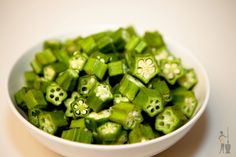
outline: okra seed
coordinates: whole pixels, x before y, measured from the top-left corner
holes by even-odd
[[[75,110],[76,109],[78,108],[78,105],[75,105],[73,106]]]
[[[78,111],[77,109],[76,114],[78,114],[79,116],[80,112],[79,109]]]
[[[170,63],[169,65],[168,63],[164,65],[165,69],[170,69],[171,65],[170,67]]]
[[[173,65],[172,63],[172,68],[177,68],[177,64],[175,62]]]
[[[79,100],[78,104],[79,103],[81,106],[84,102],[81,100]]]
[[[174,74],[173,73],[169,73],[168,76],[169,79],[173,79],[174,78]]]
[[[151,59],[147,59],[146,62],[148,65],[152,65],[152,60]]]
[[[177,75],[178,73],[179,75],[180,71],[179,69],[175,69],[174,71]]]

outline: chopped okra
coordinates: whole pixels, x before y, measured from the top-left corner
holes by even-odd
[[[128,144],[143,142],[164,136],[174,131],[186,123],[193,117],[198,110],[198,97],[194,94],[194,89],[198,81],[196,71],[191,67],[185,67],[179,58],[173,53],[165,42],[163,37],[158,31],[146,32],[142,35],[139,35],[132,26],[124,28],[119,28],[115,30],[107,30],[86,36],[78,36],[74,38],[69,38],[64,40],[52,39],[43,42],[42,49],[35,53],[34,57],[30,63],[31,71],[30,69],[24,73],[25,85],[17,90],[14,96],[15,100],[15,105],[28,115],[29,122],[40,129],[50,134],[69,140],[82,143],[93,144],[115,145]]]

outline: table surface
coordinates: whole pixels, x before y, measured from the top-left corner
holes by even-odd
[[[42,0],[38,1],[26,0],[0,0],[0,67],[0,87],[2,87],[0,93],[0,156],[24,157],[39,156],[56,157],[60,156],[43,146],[33,138],[31,136],[16,117],[12,113],[9,108],[6,97],[8,96],[6,91],[7,74],[14,61],[29,48],[39,41],[43,40],[50,34],[55,34],[63,32],[68,32],[87,26],[93,26],[107,24],[112,24],[124,26],[131,25],[138,26],[150,30],[157,29],[161,31],[163,35],[183,45],[194,52],[194,54],[206,68],[210,79],[211,87],[211,91],[210,98],[207,109],[200,119],[187,135],[172,147],[156,156],[160,157],[177,156],[194,156],[199,157],[206,156],[236,156],[236,127],[235,123],[236,101],[235,93],[236,85],[235,57],[236,31],[236,0],[180,0],[176,1],[164,0],[120,0],[114,1],[104,0],[96,1],[86,0],[88,1],[74,0],[69,1],[63,0]],[[220,145],[218,139],[220,130],[226,133],[227,126],[229,127],[231,150],[231,154],[219,154]]]

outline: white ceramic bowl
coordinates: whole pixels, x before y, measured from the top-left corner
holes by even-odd
[[[9,103],[11,108],[13,112],[16,116],[33,136],[40,142],[47,147],[52,150],[62,155],[72,157],[80,156],[87,157],[128,157],[132,156],[137,157],[142,157],[151,156],[161,152],[174,144],[184,136],[192,127],[203,113],[207,105],[208,100],[210,91],[209,83],[207,74],[205,70],[201,64],[191,53],[191,52],[180,46],[168,40],[165,40],[169,48],[174,54],[182,59],[183,63],[186,67],[193,67],[197,74],[199,81],[197,85],[194,89],[197,98],[199,102],[199,106],[196,113],[191,120],[190,120],[183,126],[171,133],[167,135],[146,142],[134,144],[109,146],[101,145],[84,144],[70,141],[54,136],[42,131],[31,124],[27,120],[25,115],[20,110],[16,105],[14,98],[14,94],[19,88],[23,86],[24,82],[23,77],[23,72],[30,69],[30,62],[33,58],[35,53],[42,48],[42,42],[33,47],[21,56],[13,66],[9,75],[8,82]],[[60,37],[62,39],[71,37],[75,37],[77,35],[85,35],[104,30],[103,28],[87,28],[82,29],[78,32],[67,35]]]

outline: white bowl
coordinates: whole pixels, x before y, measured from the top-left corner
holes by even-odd
[[[9,102],[11,109],[16,116],[33,136],[40,142],[47,147],[52,150],[62,155],[72,157],[80,156],[87,157],[95,156],[98,157],[128,157],[132,156],[139,157],[151,156],[160,153],[174,144],[184,136],[192,127],[197,121],[203,113],[207,105],[209,97],[210,90],[208,78],[207,74],[205,70],[199,61],[187,50],[179,45],[172,42],[168,40],[165,40],[167,44],[169,49],[178,57],[182,58],[183,64],[187,67],[193,67],[197,74],[199,81],[194,90],[197,98],[199,102],[199,106],[192,119],[191,119],[183,126],[171,133],[155,139],[141,143],[134,144],[118,145],[111,146],[101,145],[86,144],[75,142],[69,141],[49,134],[39,129],[28,122],[26,117],[22,111],[18,108],[15,102],[14,97],[15,92],[22,87],[24,83],[23,76],[23,72],[30,69],[30,62],[33,58],[36,52],[42,48],[42,42],[33,47],[21,56],[14,65],[9,73],[8,84]],[[85,35],[104,30],[103,28],[87,28],[82,29],[78,32],[67,35],[60,37],[60,39],[66,39],[64,38],[74,37],[77,35]]]

